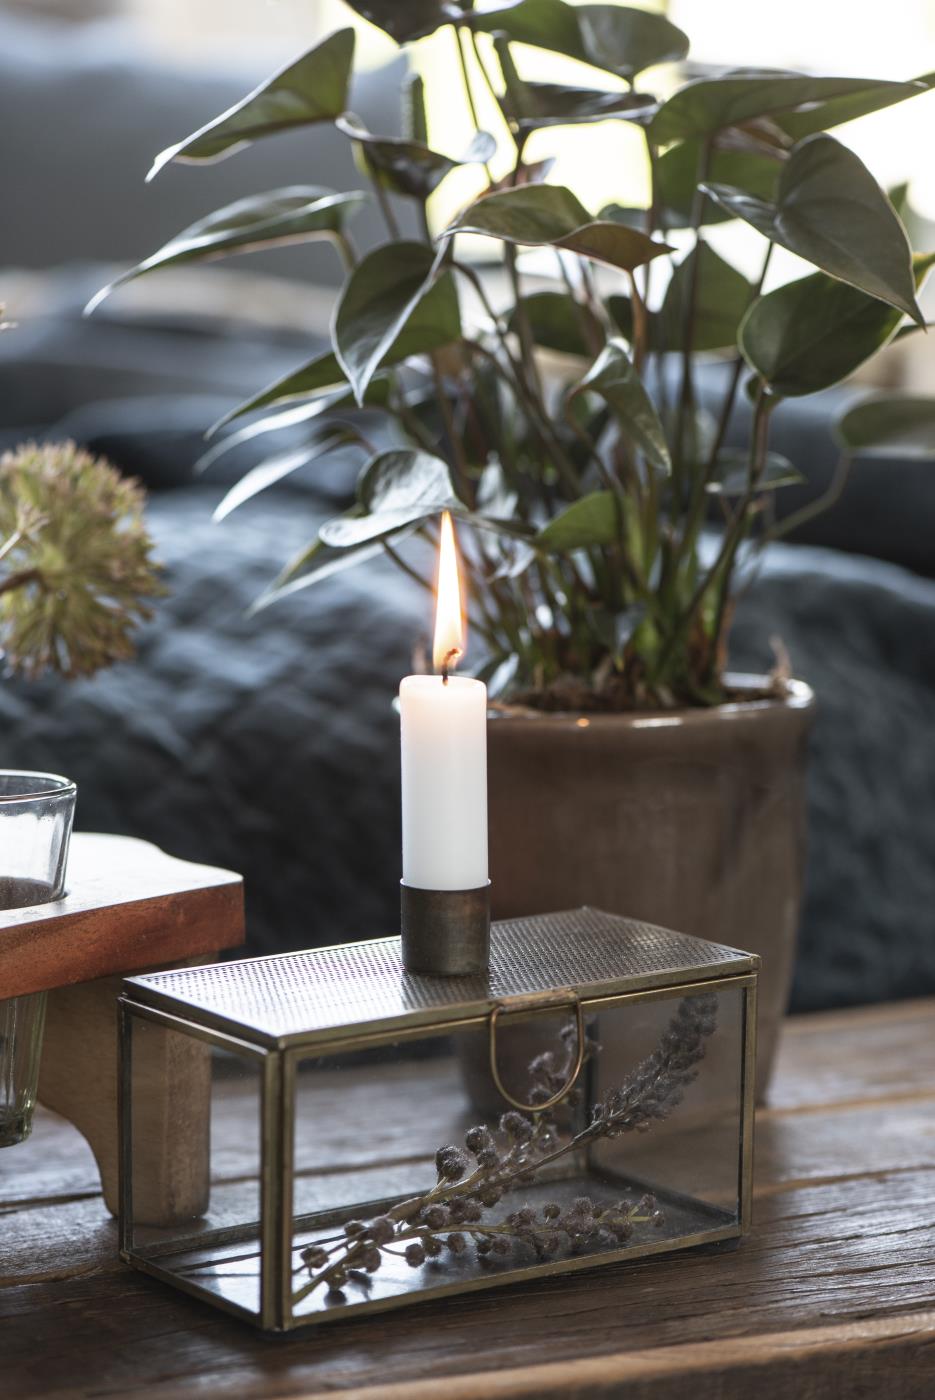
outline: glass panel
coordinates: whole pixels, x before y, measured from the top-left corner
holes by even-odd
[[[139,1256],[213,1296],[258,1315],[260,1304],[260,1153],[262,1060],[213,1047],[200,1039],[133,1014],[131,1023],[131,1248]]]
[[[76,787],[70,780],[51,774],[0,769],[0,910],[20,909],[60,899],[65,892],[65,869],[75,807]],[[16,1145],[29,1137],[37,1092],[46,1003],[45,991],[0,1001],[0,1148]]]
[[[555,1108],[535,1115],[509,1107],[498,1091],[489,1066],[487,1026],[405,1039],[380,1047],[299,1060],[296,1078],[292,1295],[295,1320],[365,1305],[377,1306],[453,1287],[475,1287],[516,1276],[532,1266],[652,1251],[738,1234],[743,989],[730,986],[715,993],[615,999],[584,1008],[589,1050],[576,1086]],[[575,1062],[577,1045],[573,1017],[541,1013],[500,1016],[497,1035],[501,1081],[510,1095],[525,1102],[561,1091]]]

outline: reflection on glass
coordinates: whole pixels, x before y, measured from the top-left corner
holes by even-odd
[[[582,1003],[587,1041],[578,1078],[576,1022],[563,1011],[517,1013],[502,1018],[496,1047],[501,1085],[526,1111],[503,1100],[490,1071],[488,1023],[440,1030],[437,1026],[375,1045],[373,1036],[314,1057],[297,1051],[286,1080],[287,1165],[273,1184],[263,1182],[264,1053],[234,1054],[132,1014],[132,1252],[164,1274],[257,1321],[263,1311],[263,1287],[276,1289],[285,1324],[516,1278],[538,1266],[571,1267],[739,1235],[745,986],[737,982],[641,996],[613,996]],[[163,1117],[154,1121],[148,1085],[161,1056],[191,1054],[195,1092],[172,1126],[177,1144],[188,1143],[199,1106],[210,1131],[210,1197],[181,1207],[151,1194],[155,1155],[172,1136]],[[280,1225],[267,1232],[263,1203],[274,1201]],[[279,1240],[277,1272],[263,1265],[271,1240]],[[535,1107],[558,1094],[554,1108]]]
[[[64,895],[67,854],[74,814],[76,787],[66,779],[49,774],[0,770],[0,909],[9,910],[30,907],[57,899]],[[30,1135],[37,1090],[46,999],[44,992],[0,1001],[0,1148],[17,1144]]]

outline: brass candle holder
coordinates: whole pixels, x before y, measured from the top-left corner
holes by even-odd
[[[400,882],[401,948],[403,966],[409,973],[428,976],[466,976],[487,972],[490,954],[490,881],[480,888],[460,891],[418,889]]]

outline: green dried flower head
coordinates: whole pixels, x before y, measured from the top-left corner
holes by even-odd
[[[143,523],[144,493],[136,482],[123,478],[110,464],[68,443],[44,445],[26,444],[0,457],[0,645],[10,668],[33,679],[49,669],[69,678],[84,676],[133,655],[132,633],[152,613],[146,601],[163,593],[158,567],[152,560],[152,542]]]

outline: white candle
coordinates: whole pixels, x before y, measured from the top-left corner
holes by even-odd
[[[486,749],[487,691],[481,681],[447,674],[463,652],[463,622],[453,529],[447,512],[441,524],[434,660],[438,675],[406,676],[400,686],[402,790],[403,884],[426,890],[469,890],[488,884]]]

